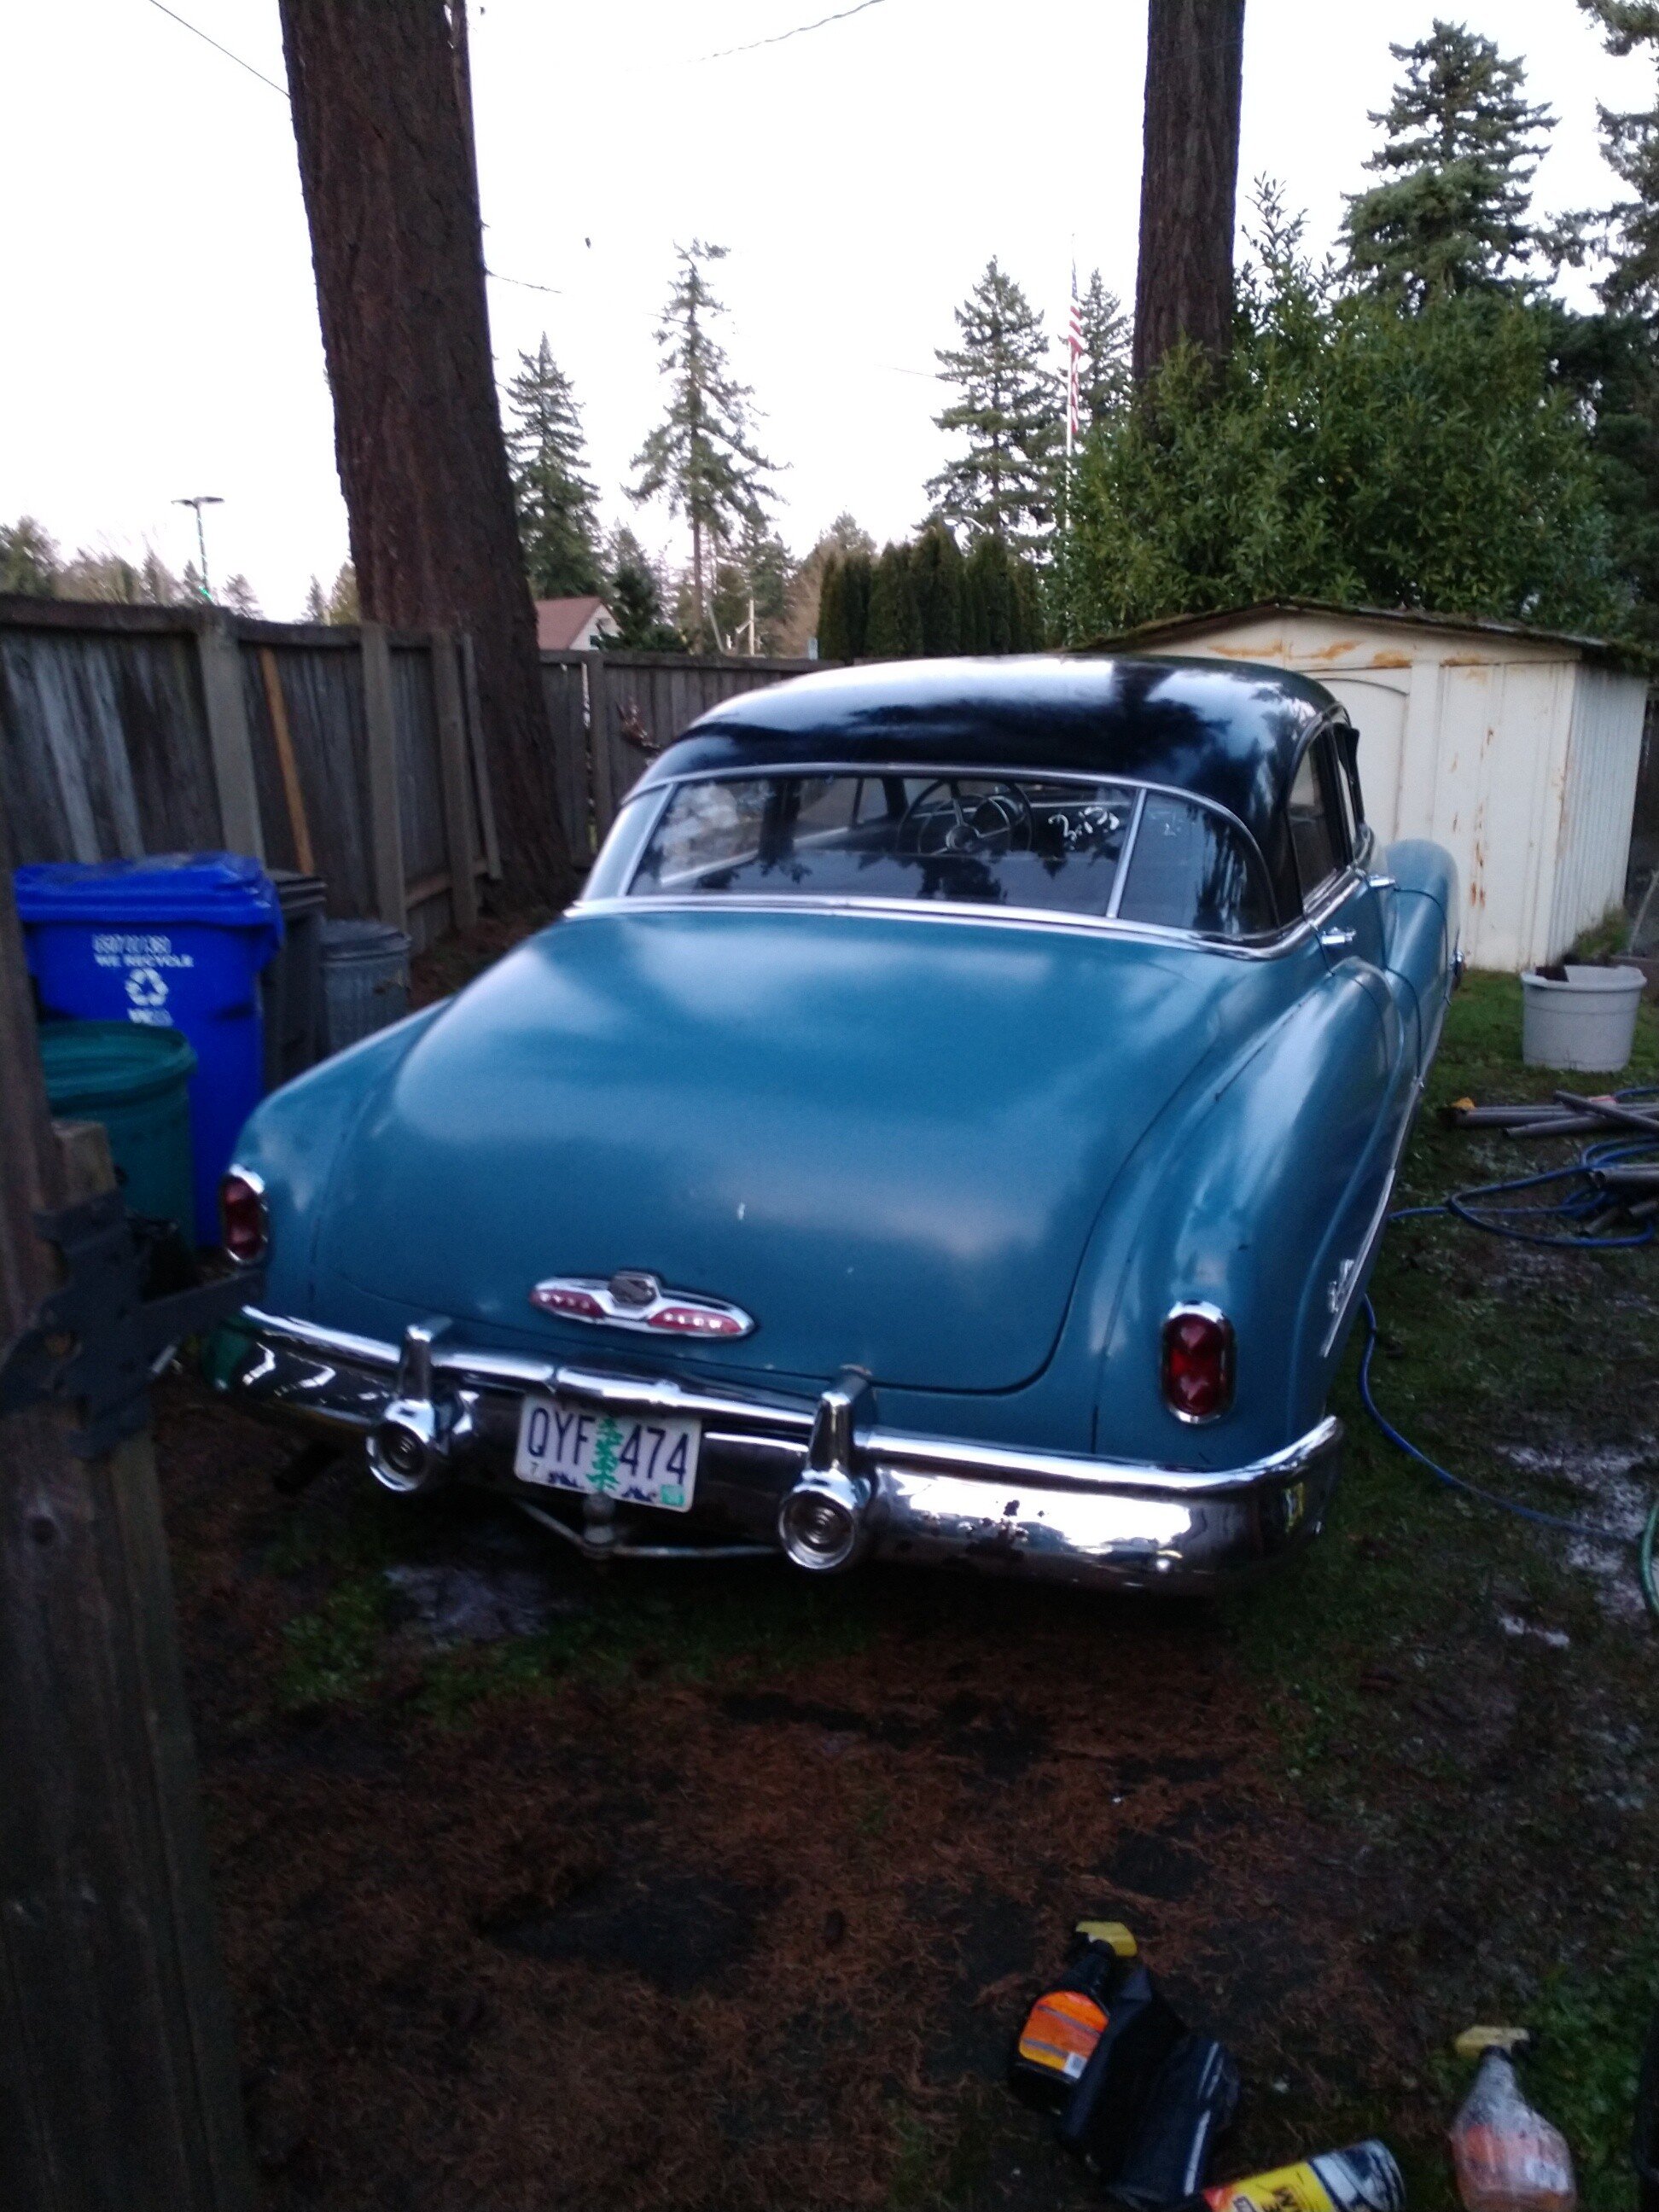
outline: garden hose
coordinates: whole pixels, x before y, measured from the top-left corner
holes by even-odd
[[[1659,1158],[1659,1139],[1599,1140],[1583,1146],[1576,1163],[1454,1192],[1437,1204],[1404,1208],[1390,1215],[1390,1222],[1438,1217],[1454,1218],[1507,1239],[1547,1249],[1593,1250],[1639,1248],[1655,1243],[1659,1224],[1646,1221],[1636,1233],[1608,1237],[1590,1232],[1587,1224],[1606,1207],[1606,1193],[1595,1179],[1596,1170],[1638,1159]],[[1626,1534],[1550,1514],[1483,1488],[1442,1467],[1395,1427],[1379,1410],[1371,1387],[1371,1367],[1378,1338],[1375,1309],[1368,1295],[1361,1309],[1368,1332],[1358,1375],[1361,1401],[1370,1419],[1386,1439],[1450,1488],[1525,1521],[1594,1541],[1637,1547],[1639,1583],[1649,1615],[1659,1624],[1659,1577],[1656,1573],[1656,1549],[1659,1547],[1659,1500],[1654,1501],[1638,1540]],[[1509,1202],[1518,1194],[1554,1186],[1563,1186],[1561,1194],[1552,1202]],[[1647,1086],[1615,1094],[1620,1103],[1651,1099],[1659,1094]],[[1549,1231],[1526,1226],[1526,1217],[1552,1221]]]

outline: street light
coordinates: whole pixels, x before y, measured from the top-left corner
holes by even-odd
[[[191,507],[195,512],[198,530],[201,577],[201,596],[211,603],[211,598],[202,510],[205,506],[222,504],[223,501],[219,495],[199,495],[175,499],[173,503]]]

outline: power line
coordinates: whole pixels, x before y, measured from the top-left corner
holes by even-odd
[[[150,0],[150,3],[168,17],[194,34],[286,100],[289,98],[287,89],[206,33],[164,4],[164,0]]]
[[[883,0],[856,0],[856,4],[811,21],[798,25],[781,33],[742,45],[695,58],[695,64],[745,53],[784,42],[862,13],[870,8],[883,3]]]

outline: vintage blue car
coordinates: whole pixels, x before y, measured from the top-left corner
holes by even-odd
[[[1340,1463],[1340,1428],[1325,1402],[1374,1255],[1457,963],[1455,867],[1425,842],[1374,854],[1347,714],[1318,684],[1275,670],[1194,660],[1079,657],[892,664],[817,674],[727,702],[697,722],[635,786],[572,908],[455,996],[337,1057],[266,1100],[246,1127],[224,1197],[228,1249],[265,1273],[220,1372],[246,1407],[364,1448],[374,1475],[398,1492],[459,1478],[496,1486],[593,1557],[777,1554],[819,1572],[866,1557],[963,1563],[1115,1588],[1204,1591],[1294,1548],[1320,1527]]]

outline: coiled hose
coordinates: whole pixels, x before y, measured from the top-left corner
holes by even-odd
[[[1584,1146],[1572,1164],[1458,1190],[1438,1204],[1401,1209],[1389,1216],[1390,1222],[1446,1216],[1507,1239],[1547,1249],[1596,1250],[1638,1248],[1653,1243],[1659,1234],[1659,1220],[1644,1220],[1629,1232],[1607,1236],[1589,1227],[1608,1211],[1607,1190],[1596,1180],[1597,1170],[1659,1160],[1659,1138],[1598,1139]],[[1542,1511],[1485,1489],[1444,1468],[1412,1442],[1382,1413],[1372,1392],[1371,1368],[1378,1336],[1375,1309],[1368,1295],[1362,1308],[1367,1334],[1358,1374],[1360,1398],[1370,1418],[1385,1437],[1449,1487],[1534,1524],[1594,1540],[1626,1546],[1632,1540],[1627,1534]],[[1639,1584],[1650,1617],[1659,1623],[1659,1578],[1656,1573],[1656,1549],[1659,1547],[1659,1500],[1655,1501],[1637,1544]],[[1659,1087],[1638,1087],[1614,1095],[1621,1105],[1659,1098]],[[1560,1188],[1554,1200],[1512,1202],[1518,1194]],[[1542,1218],[1554,1224],[1548,1230],[1528,1225]]]

